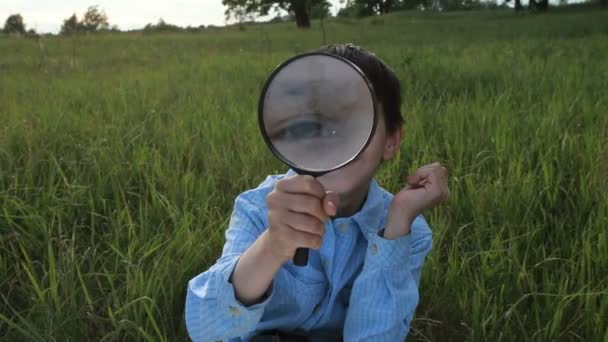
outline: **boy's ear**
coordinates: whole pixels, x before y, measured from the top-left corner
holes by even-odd
[[[403,133],[403,126],[401,125],[392,133],[387,135],[386,143],[384,148],[383,155],[383,160],[389,160],[393,158],[399,149],[400,145],[402,141]]]

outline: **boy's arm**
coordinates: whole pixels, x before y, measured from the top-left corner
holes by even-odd
[[[419,297],[418,288],[422,266],[426,256],[432,248],[432,236],[426,222],[422,216],[418,216],[412,225],[412,232],[401,236],[393,236],[389,239],[379,235],[373,235],[368,238],[368,245],[363,268],[353,285],[344,328],[344,341],[403,341],[407,335],[417,306]]]
[[[310,176],[297,175],[284,178],[276,182],[273,190],[266,196],[267,212],[258,204],[254,204],[243,195],[237,198],[234,211],[226,235],[226,241],[221,258],[207,271],[192,279],[189,283],[186,300],[186,324],[191,338],[196,341],[215,341],[248,334],[255,330],[261,319],[265,307],[270,301],[277,287],[282,285],[272,280],[283,263],[292,258],[298,247],[319,249],[325,229],[324,223],[328,215],[335,215],[337,194],[325,192],[320,183]],[[262,216],[268,216],[268,229],[266,229]]]
[[[185,320],[189,335],[193,341],[216,341],[244,335],[253,331],[260,320],[265,306],[270,300],[273,292],[272,278],[281,265],[275,265],[265,252],[264,243],[264,233],[260,233],[263,223],[255,214],[259,209],[240,195],[235,202],[235,208],[230,220],[229,228],[226,232],[226,240],[221,258],[210,269],[190,280],[187,290],[185,313]],[[249,277],[254,286],[247,286],[254,291],[245,290],[244,295],[237,299],[237,292],[231,278],[236,266],[241,263],[255,266],[256,273],[244,272],[242,274]],[[258,298],[265,294],[267,298]]]

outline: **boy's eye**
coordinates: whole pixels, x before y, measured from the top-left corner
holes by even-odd
[[[318,114],[308,114],[308,113],[295,116],[276,124],[274,128],[269,129],[269,134],[271,139],[276,142],[290,143],[307,142],[305,143],[321,142],[326,143],[325,139],[337,138],[337,129],[335,124],[328,118]]]
[[[288,125],[281,130],[279,134],[279,138],[288,141],[292,141],[305,140],[319,138],[327,138],[332,136],[336,134],[336,131],[332,128],[328,126],[318,122],[312,121],[304,121]]]

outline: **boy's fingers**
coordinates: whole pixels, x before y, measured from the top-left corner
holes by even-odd
[[[328,216],[336,216],[337,212],[337,209],[339,205],[339,197],[337,193],[333,191],[326,191],[325,196],[323,199],[323,208],[325,212]]]
[[[433,179],[437,178],[437,171],[441,171],[445,175],[447,176],[447,169],[439,163],[437,161],[436,163],[430,164],[422,167],[416,170],[414,174],[407,177],[407,181],[408,185],[414,186],[418,185],[425,180],[429,179]]]
[[[328,218],[323,209],[321,200],[310,195],[297,194],[285,193],[281,193],[276,199],[276,205],[288,210],[288,211],[293,212],[310,215],[316,218],[321,222],[325,222]]]
[[[296,175],[288,177],[279,180],[276,184],[276,188],[282,192],[291,193],[308,194],[316,197],[321,200],[325,195],[325,191],[322,185],[313,177],[309,175]]]
[[[297,247],[317,249],[321,247],[323,241],[322,237],[318,235],[300,231],[292,228],[291,233],[291,240]]]
[[[325,223],[319,220],[315,217],[310,215],[299,213],[289,212],[281,218],[282,223],[290,227],[295,230],[321,236],[325,234]]]
[[[433,162],[435,163],[425,165],[421,167],[421,169],[424,168],[430,168],[442,165],[438,162]]]

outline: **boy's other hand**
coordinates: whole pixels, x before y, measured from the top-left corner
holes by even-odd
[[[338,204],[338,197],[336,193],[324,190],[323,186],[312,176],[304,175],[296,175],[282,179],[277,182],[272,192],[267,196],[268,216],[269,226],[267,232],[268,249],[284,263],[294,256],[296,249],[300,247],[318,249],[322,244],[322,238],[325,232],[325,222],[331,216],[336,215]]]
[[[427,209],[431,209],[447,199],[449,195],[448,180],[448,171],[444,166],[437,162],[422,167],[415,171],[413,175],[408,176],[407,181],[408,185],[394,196],[388,215],[387,225],[385,229],[384,237],[393,239],[409,233],[411,224],[418,215]]]

